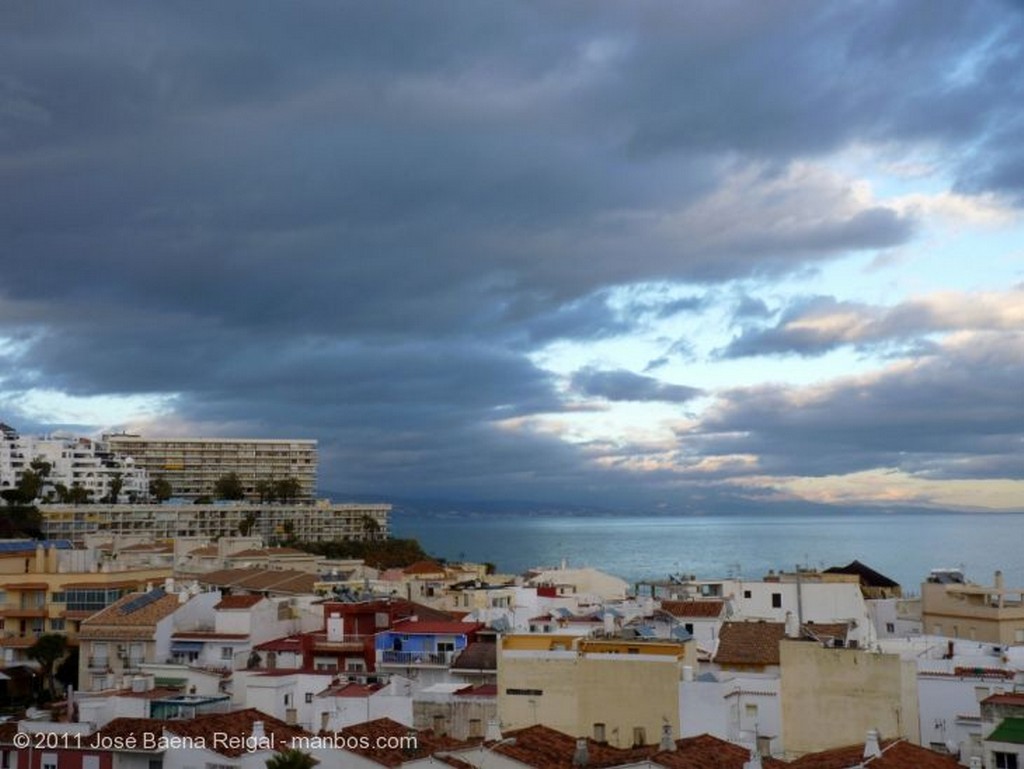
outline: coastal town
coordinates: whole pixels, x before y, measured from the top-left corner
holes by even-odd
[[[937,568],[905,587],[858,560],[825,568],[792,567],[750,577],[676,573],[632,585],[603,570],[561,562],[519,574],[500,574],[491,564],[422,559],[391,566],[317,554],[304,546],[322,540],[370,544],[390,538],[389,505],[317,501],[317,442],[197,438],[156,441],[128,435],[27,437],[2,424],[0,476],[8,528],[31,507],[38,537],[11,532],[0,544],[0,702],[7,716],[0,728],[0,765],[7,769],[106,769],[114,767],[264,767],[302,759],[323,767],[429,767],[496,769],[595,767],[838,769],[842,767],[1016,769],[1024,764],[1024,586],[1007,585],[1000,570],[978,583],[959,568]]]

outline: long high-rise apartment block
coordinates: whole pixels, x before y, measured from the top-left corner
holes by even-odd
[[[135,465],[145,469],[151,479],[162,478],[170,483],[173,497],[193,499],[205,496],[215,496],[214,487],[219,478],[234,472],[241,480],[247,499],[260,499],[259,483],[276,482],[291,478],[299,482],[297,500],[312,500],[316,494],[318,459],[316,440],[302,439],[172,438],[146,438],[139,435],[120,433],[104,435],[104,440],[112,452],[132,459]]]

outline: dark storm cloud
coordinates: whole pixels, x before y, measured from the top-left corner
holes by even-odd
[[[653,377],[639,375],[626,370],[601,370],[594,367],[586,367],[575,372],[571,377],[570,385],[573,390],[587,396],[603,398],[612,401],[653,401],[681,403],[694,399],[702,394],[701,390],[687,386],[666,384]]]
[[[749,472],[785,475],[817,476],[848,473],[878,468],[898,468],[926,478],[1019,477],[1023,468],[1020,447],[1024,441],[1024,401],[1020,396],[1020,382],[1024,380],[1024,334],[980,332],[945,345],[940,353],[912,363],[894,364],[879,374],[845,378],[816,387],[766,385],[726,391],[693,434],[684,437],[686,444],[704,456],[757,455],[760,464]]]
[[[1001,3],[885,2],[854,9],[803,1],[772,5],[620,3],[482,5],[474,2],[272,5],[173,3],[153,4],[8,3],[0,12],[0,337],[4,391],[48,388],[78,395],[141,393],[172,396],[181,419],[243,425],[246,431],[317,435],[338,469],[354,490],[381,490],[398,468],[409,489],[444,475],[502,494],[523,484],[567,497],[574,484],[603,488],[584,453],[548,434],[507,428],[504,421],[564,410],[554,384],[526,356],[551,341],[605,339],[676,314],[702,311],[709,299],[698,291],[648,306],[617,307],[609,298],[614,288],[655,282],[720,284],[738,278],[790,274],[849,252],[901,245],[914,235],[914,220],[854,193],[848,180],[807,169],[821,154],[856,143],[943,146],[969,190],[1014,189],[1019,150],[1009,138],[1021,96],[1020,14]],[[597,371],[582,384],[608,397],[687,401],[688,390]]]

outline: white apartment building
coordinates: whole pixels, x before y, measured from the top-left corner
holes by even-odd
[[[35,460],[40,460],[50,466],[40,493],[42,499],[58,499],[57,485],[70,489],[77,486],[88,492],[89,500],[94,502],[108,497],[116,478],[120,483],[119,500],[144,499],[148,493],[148,477],[146,471],[131,460],[118,455],[103,444],[89,439],[60,434],[44,437],[21,436],[8,425],[0,424],[0,489],[14,489]]]
[[[154,478],[159,476],[171,484],[173,496],[188,499],[214,495],[214,486],[219,478],[230,473],[236,473],[242,483],[247,499],[260,499],[259,484],[293,478],[299,482],[298,499],[313,499],[316,494],[318,459],[316,440],[301,439],[183,438],[145,438],[139,435],[120,433],[102,436],[112,452],[131,458],[136,465],[145,469]]]

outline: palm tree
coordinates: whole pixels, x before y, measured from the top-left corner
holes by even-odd
[[[278,753],[267,760],[266,765],[267,769],[312,769],[320,762],[309,754],[296,749],[289,749]]]

